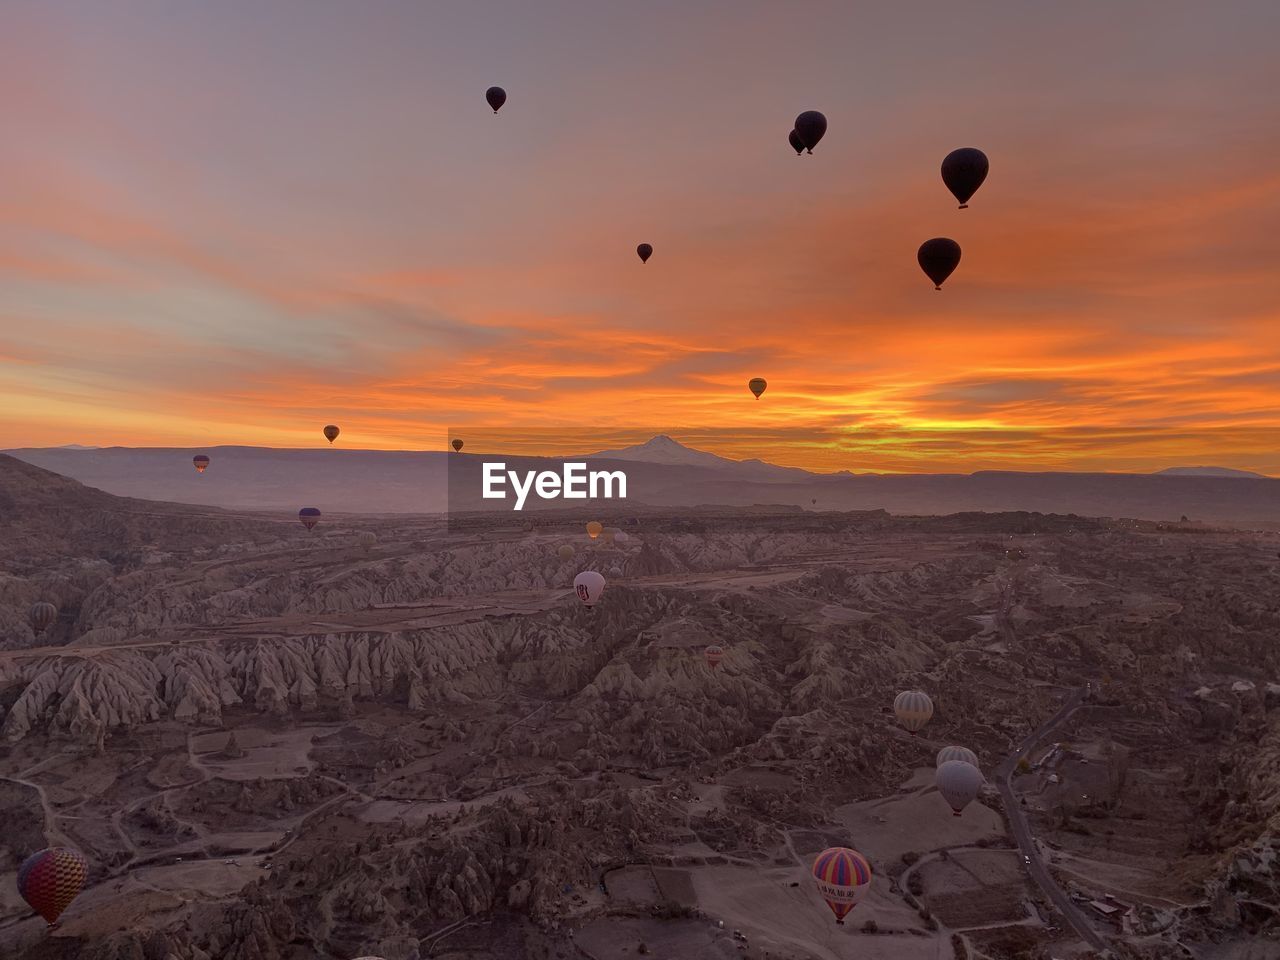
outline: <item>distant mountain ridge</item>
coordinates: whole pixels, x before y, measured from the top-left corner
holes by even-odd
[[[1171,467],[1158,471],[1153,475],[1162,476],[1193,476],[1235,478],[1268,479],[1267,475],[1251,471],[1230,468],[1211,466],[1189,466],[1185,467]]]
[[[1280,480],[1236,471],[1205,474],[1205,468],[1177,468],[1157,474],[983,471],[970,474],[822,474],[750,460],[738,461],[690,448],[664,435],[641,444],[572,458],[627,472],[628,497],[588,508],[601,514],[637,508],[780,505],[820,511],[877,510],[916,515],[1020,511],[1176,521],[1182,515],[1199,522],[1280,522]],[[14,457],[118,496],[245,510],[273,511],[292,518],[301,506],[316,506],[326,514],[417,514],[510,509],[510,504],[482,498],[482,465],[493,457],[443,451],[375,451],[324,447],[292,449],[222,446],[182,448],[29,449],[9,451]],[[564,459],[503,454],[509,470],[559,471]],[[196,473],[190,458],[197,453],[207,453],[213,462],[203,474]],[[559,499],[528,504],[530,509],[567,509],[573,505]]]

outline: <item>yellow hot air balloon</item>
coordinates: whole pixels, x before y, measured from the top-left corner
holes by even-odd
[[[767,381],[763,378],[757,377],[750,380],[748,385],[750,390],[758,400],[767,387]]]
[[[586,528],[589,537],[594,540],[601,534],[603,527],[601,523],[597,521],[591,521],[587,523]]]

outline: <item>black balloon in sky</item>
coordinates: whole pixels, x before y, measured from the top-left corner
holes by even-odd
[[[486,100],[496,114],[506,101],[507,95],[503,88],[496,86],[491,86],[486,92]]]
[[[827,120],[821,112],[811,110],[801,113],[796,119],[794,129],[800,141],[810,154],[825,134],[827,127]]]
[[[969,200],[984,182],[989,172],[989,162],[986,154],[977,148],[967,147],[954,150],[945,157],[941,166],[941,172],[944,183],[957,199],[961,209],[967,208]]]
[[[918,250],[918,262],[923,271],[935,283],[935,289],[941,290],[941,284],[953,273],[961,259],[961,248],[955,241],[947,238],[934,238],[923,243]]]
[[[796,130],[793,127],[788,136],[789,143],[798,156],[804,153],[805,146]]]

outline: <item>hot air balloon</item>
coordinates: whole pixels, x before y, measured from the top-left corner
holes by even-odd
[[[88,862],[79,852],[65,848],[52,847],[31,855],[22,864],[17,875],[17,887],[22,898],[53,927],[61,915],[84,887],[88,874]]]
[[[748,385],[750,390],[758,400],[768,386],[766,380],[762,378],[757,377],[750,380]]]
[[[816,505],[817,501],[814,497],[811,501],[811,505]]]
[[[936,757],[936,766],[940,767],[943,763],[953,760],[960,760],[968,763],[979,768],[979,761],[977,756],[973,751],[961,746],[952,745],[941,748]]]
[[[594,540],[599,536],[603,529],[602,524],[597,521],[591,521],[587,523],[586,528],[589,537]]]
[[[610,545],[614,543],[618,531],[614,528],[606,528],[603,532],[603,537],[605,542]]]
[[[943,181],[959,202],[959,209],[966,209],[970,199],[986,179],[989,171],[989,162],[986,154],[977,148],[967,147],[954,150],[942,160],[941,171]]]
[[[454,439],[451,443],[452,448],[455,452],[459,452],[463,448],[464,444],[463,440],[459,439]]]
[[[506,101],[507,95],[504,89],[498,86],[492,86],[486,90],[485,98],[487,102],[496,114]]]
[[[198,473],[203,473],[210,464],[210,458],[206,455],[201,454],[193,457],[193,464]]]
[[[940,290],[943,282],[953,273],[961,259],[961,249],[955,241],[947,238],[933,238],[920,245],[917,256],[920,267],[935,284],[935,289]]]
[[[304,507],[299,512],[298,516],[301,523],[309,530],[313,530],[320,519],[321,513],[319,509],[312,507]]]
[[[976,766],[963,760],[955,759],[942,763],[936,770],[936,784],[939,792],[951,807],[955,816],[960,816],[963,809],[976,798],[986,779]]]
[[[357,542],[366,554],[370,552],[377,542],[377,536],[371,531],[361,531],[357,536]]]
[[[716,670],[723,659],[724,655],[724,649],[718,645],[713,644],[707,646],[704,651],[704,656],[712,670]]]
[[[814,148],[825,134],[827,127],[827,120],[821,112],[810,110],[802,113],[796,118],[794,130],[803,145],[811,155]]]
[[[913,690],[899,693],[894,702],[894,711],[898,719],[907,730],[911,731],[913,735],[925,725],[931,717],[933,712],[933,704],[929,696],[921,691]]]
[[[790,145],[795,151],[798,156],[804,153],[805,146],[796,130],[793,127],[788,136],[788,141]]]
[[[855,850],[842,847],[824,849],[813,862],[812,873],[819,892],[834,914],[838,924],[843,924],[844,918],[864,896],[869,888],[872,875],[870,865],[866,858]]]
[[[29,611],[29,622],[35,634],[40,634],[57,620],[58,611],[55,605],[46,601],[41,601],[33,604]]]
[[[629,535],[624,531],[620,530],[616,530],[614,534],[614,541],[617,546],[624,546],[630,540]]]
[[[653,249],[651,245],[647,243],[640,243],[636,249],[638,255],[642,261],[645,264],[652,254],[653,253]]]
[[[566,560],[566,561],[572,557],[574,553],[574,548],[568,544],[560,546],[557,550],[557,554],[561,560]]]
[[[327,440],[332,444],[339,434],[340,430],[338,426],[330,424],[332,425],[326,425],[323,429],[323,433]]]
[[[589,608],[599,601],[606,584],[605,578],[599,573],[595,571],[583,571],[576,576],[574,582],[574,589],[579,599]]]

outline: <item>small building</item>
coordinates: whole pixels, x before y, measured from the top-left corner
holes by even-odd
[[[1115,920],[1117,914],[1121,912],[1121,908],[1119,906],[1101,901],[1094,900],[1089,902],[1089,906],[1097,913],[1104,918],[1110,920]]]

